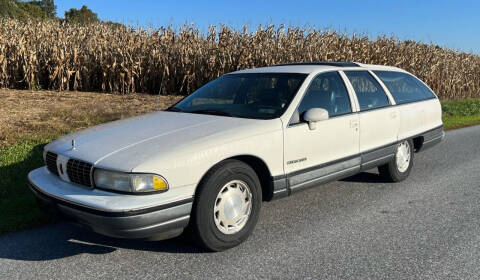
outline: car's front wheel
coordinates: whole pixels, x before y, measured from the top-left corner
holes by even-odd
[[[379,172],[382,176],[388,180],[393,182],[397,182],[405,180],[409,175],[413,166],[413,159],[414,155],[413,142],[412,140],[404,140],[397,145],[395,156],[390,162],[384,165],[378,167]]]
[[[200,245],[212,251],[221,251],[235,246],[246,240],[253,230],[259,217],[262,199],[262,193],[260,183],[258,177],[253,169],[243,162],[236,160],[227,160],[212,168],[205,176],[199,187],[192,211],[192,220],[191,224],[193,231],[193,238]]]

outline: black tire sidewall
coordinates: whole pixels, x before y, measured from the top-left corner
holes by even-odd
[[[399,150],[396,150],[394,160],[393,158],[392,163],[390,167],[390,171],[397,181],[400,181],[406,179],[409,175],[413,166],[414,152],[413,145],[413,141],[411,140],[404,140],[408,142],[410,151],[410,159],[408,168],[403,172],[401,172],[398,168],[396,160],[396,155],[398,151]],[[401,141],[397,146],[397,148],[399,144],[400,145],[405,141]]]
[[[244,163],[236,160],[228,160],[215,167],[207,174],[205,179],[200,184],[197,198],[194,204],[194,225],[195,237],[200,239],[200,244],[207,248],[214,251],[218,251],[230,248],[239,244],[246,240],[253,230],[258,220],[260,212],[262,197],[262,193],[259,180],[254,170]],[[245,182],[248,186],[252,194],[252,207],[249,219],[243,228],[238,232],[234,234],[224,234],[216,226],[213,216],[213,208],[218,194],[225,184],[234,180],[239,180]]]

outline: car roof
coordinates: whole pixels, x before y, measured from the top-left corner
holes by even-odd
[[[308,74],[322,70],[360,70],[358,69],[375,70],[397,71],[406,72],[398,67],[380,65],[357,63],[359,62],[295,62],[297,63],[280,64],[266,67],[262,67],[242,70],[236,71],[229,74],[257,73],[301,73]]]

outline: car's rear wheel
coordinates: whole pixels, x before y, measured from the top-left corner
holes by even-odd
[[[393,182],[397,182],[405,180],[409,175],[413,166],[413,159],[414,155],[413,142],[412,140],[404,140],[397,145],[395,156],[390,162],[384,165],[378,167],[380,175],[381,175],[388,180]]]
[[[262,193],[260,183],[258,177],[253,169],[243,162],[236,160],[227,160],[212,168],[205,176],[199,187],[192,211],[192,221],[191,223],[194,240],[200,245],[205,248],[214,251],[221,251],[236,246],[246,240],[253,230],[258,219],[260,211],[262,198]]]

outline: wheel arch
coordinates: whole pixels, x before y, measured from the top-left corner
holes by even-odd
[[[246,154],[239,155],[233,156],[223,159],[210,167],[202,176],[196,188],[195,193],[198,191],[198,187],[202,182],[210,170],[215,167],[227,160],[237,160],[242,162],[250,166],[254,170],[258,177],[261,185],[262,193],[262,199],[265,201],[271,200],[273,193],[273,182],[271,173],[269,168],[265,161],[259,157],[254,155]]]
[[[424,139],[424,137],[422,136],[418,136],[413,138],[412,139],[414,146],[414,152],[419,152],[421,149],[423,145]]]

